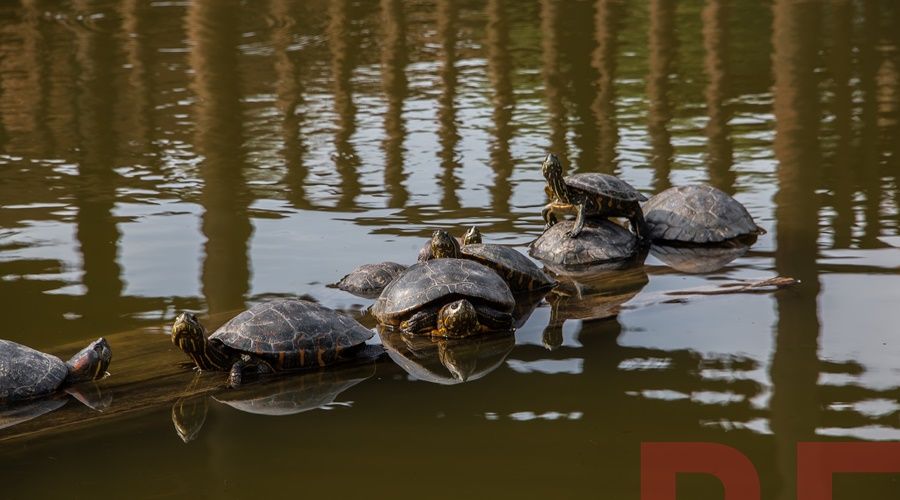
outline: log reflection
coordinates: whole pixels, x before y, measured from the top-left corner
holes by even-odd
[[[559,0],[541,0],[541,37],[543,88],[549,117],[550,127],[549,150],[559,156],[563,165],[569,165],[566,135],[566,116],[563,99],[563,92],[564,88],[562,71],[560,67],[561,49],[560,51],[562,23]]]
[[[384,179],[388,195],[388,208],[405,208],[409,195],[404,185],[406,177],[404,170],[405,153],[404,142],[407,133],[403,117],[404,103],[408,93],[408,83],[406,75],[408,60],[406,41],[406,22],[402,0],[381,0],[381,9],[383,38],[381,59],[382,69],[382,83],[387,102],[387,108],[384,119],[386,137],[382,144],[385,155]]]
[[[597,72],[596,93],[592,106],[599,132],[598,149],[598,170],[603,173],[616,174],[618,165],[617,149],[619,138],[618,123],[616,113],[616,96],[615,83],[617,66],[618,38],[627,5],[619,0],[598,0],[595,15],[595,27],[596,47],[593,58],[593,64]]]
[[[730,9],[726,0],[708,0],[702,12],[704,48],[705,52],[704,65],[708,82],[705,94],[709,120],[706,126],[707,144],[707,166],[710,184],[730,194],[734,194],[735,173],[731,170],[733,160],[733,150],[729,123],[732,113],[730,105],[725,102],[729,97],[730,81],[728,64],[729,34],[728,22]]]
[[[332,157],[341,180],[341,195],[337,206],[342,209],[349,209],[355,207],[355,201],[361,190],[357,169],[360,162],[351,139],[356,130],[356,106],[353,100],[351,78],[355,65],[357,48],[351,32],[351,4],[349,0],[332,0],[329,4],[328,12],[329,18],[327,29],[328,42],[331,54],[332,88],[337,118],[335,137],[335,145],[336,151]]]
[[[649,74],[647,78],[647,93],[649,101],[648,117],[649,115],[648,129],[651,145],[651,157],[650,161],[654,174],[652,190],[656,193],[664,190],[671,186],[670,175],[673,148],[671,144],[671,135],[668,128],[672,115],[669,99],[670,77],[673,70],[676,44],[674,20],[675,14],[675,2],[671,0],[651,0],[650,7],[649,50]]]
[[[456,64],[457,22],[457,4],[452,0],[440,0],[437,5],[437,34],[441,50],[441,63],[439,75],[442,90],[438,102],[438,110],[441,174],[442,198],[439,206],[446,210],[456,210],[460,208],[457,191],[461,182],[455,171],[459,166],[456,150],[459,137],[456,112],[457,74]]]
[[[511,78],[512,64],[509,48],[509,17],[507,13],[508,6],[505,0],[488,0],[486,9],[487,19],[487,32],[488,70],[493,90],[493,109],[492,113],[493,125],[493,139],[490,152],[491,166],[495,174],[494,181],[490,189],[491,195],[491,208],[498,217],[510,213],[510,198],[512,189],[509,179],[513,171],[513,161],[510,151],[510,144],[514,131],[511,123],[515,100]]]

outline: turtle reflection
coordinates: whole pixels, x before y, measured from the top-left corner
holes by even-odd
[[[554,349],[563,344],[563,325],[568,319],[583,320],[600,320],[617,316],[621,305],[627,302],[640,292],[649,281],[649,277],[641,266],[627,270],[605,269],[598,268],[580,273],[558,276],[559,284],[546,298],[551,307],[550,319],[543,335],[543,344],[549,349]]]
[[[281,376],[241,386],[240,388],[222,391],[210,396],[214,400],[246,413],[273,416],[293,415],[333,404],[338,395],[374,375],[376,366],[374,358],[352,367],[304,373],[293,376]],[[172,409],[172,420],[177,433],[183,441],[188,442],[196,438],[206,420],[208,409],[208,400],[206,394],[196,396],[187,396],[176,401]],[[189,394],[197,382],[196,378],[185,392]]]
[[[515,345],[515,336],[506,332],[461,339],[437,338],[418,336],[382,329],[380,335],[383,344],[390,358],[404,370],[417,379],[441,385],[452,385],[477,380],[498,368],[505,360]]]
[[[86,382],[64,389],[64,393],[52,395],[48,397],[5,404],[0,407],[0,430],[12,427],[60,409],[69,402],[71,396],[92,410],[102,412],[111,405],[113,398],[112,393],[102,391],[95,382]]]
[[[714,272],[724,267],[736,259],[746,254],[753,242],[736,241],[724,246],[700,246],[652,245],[650,251],[653,256],[674,269],[684,273],[697,274]]]

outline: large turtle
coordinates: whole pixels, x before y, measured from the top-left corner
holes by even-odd
[[[432,258],[460,258],[478,262],[494,270],[504,279],[512,292],[516,294],[550,289],[555,285],[555,281],[546,274],[528,258],[519,252],[507,246],[481,243],[481,235],[477,228],[473,227],[468,230],[463,241],[473,241],[461,247],[456,240],[444,230],[437,230],[433,233],[431,245]]]
[[[325,366],[356,356],[360,347],[375,334],[351,318],[315,303],[303,300],[279,299],[255,305],[228,321],[207,338],[205,329],[192,313],[183,313],[178,316],[172,328],[172,341],[192,359],[198,369],[229,371],[229,386],[240,386],[243,369],[254,368],[261,373],[306,369]]]
[[[608,220],[591,220],[585,226],[579,238],[571,238],[567,236],[576,223],[572,221],[563,221],[553,226],[531,243],[529,254],[542,261],[553,271],[559,273],[582,270],[599,265],[620,264],[631,260],[640,254],[641,247],[636,237],[623,227]]]
[[[99,338],[77,353],[65,363],[57,357],[8,340],[0,340],[0,403],[12,402],[30,399],[50,394],[67,386],[81,382],[103,378],[111,360],[111,350],[105,338]]]
[[[370,309],[374,317],[382,324],[410,333],[448,337],[464,337],[491,330],[510,330],[513,323],[512,312],[515,306],[515,300],[508,286],[493,270],[479,263],[462,259],[444,258],[414,264],[386,288]]]
[[[551,200],[541,212],[547,229],[557,223],[556,213],[576,213],[575,226],[568,230],[566,236],[576,238],[583,230],[586,217],[624,217],[628,219],[636,235],[640,238],[646,237],[647,230],[640,204],[646,197],[626,182],[612,175],[597,173],[580,173],[563,178],[562,166],[557,156],[551,153],[546,158],[542,165],[542,172],[548,184]]]
[[[331,286],[360,297],[373,299],[377,297],[387,285],[399,276],[408,267],[394,262],[387,261],[375,264],[365,264],[358,267]]]
[[[765,234],[765,230],[757,225],[744,206],[726,193],[710,185],[698,184],[670,188],[652,197],[643,207],[650,238],[657,241],[669,241],[696,244],[714,244],[741,237],[754,237],[760,234]]]

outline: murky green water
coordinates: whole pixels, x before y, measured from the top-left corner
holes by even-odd
[[[114,418],[30,437],[16,436],[16,426],[0,431],[1,496],[143,497],[301,495],[637,498],[640,444],[646,441],[712,441],[731,445],[750,457],[759,472],[764,498],[793,498],[796,442],[837,439],[900,440],[900,214],[900,10],[894,2],[560,1],[421,1],[113,2],[24,0],[0,5],[0,308],[4,338],[46,349],[137,328],[155,346],[178,309],[227,313],[273,296],[309,295],[328,306],[362,313],[368,302],[325,286],[359,264],[384,260],[410,263],[430,230],[478,224],[492,241],[523,247],[541,232],[540,207],[546,202],[539,164],[547,149],[560,153],[571,171],[614,172],[648,194],[687,182],[709,182],[735,195],[769,232],[746,254],[717,271],[691,275],[672,269],[652,253],[643,268],[570,286],[570,298],[542,303],[516,333],[515,345],[492,342],[461,353],[472,375],[468,384],[443,385],[415,378],[387,359],[336,378],[307,381],[298,399],[327,407],[283,416],[257,415],[209,398],[206,422],[193,441],[183,443],[172,424],[170,397]],[[803,285],[773,294],[702,297],[671,305],[652,298],[669,291],[776,274],[798,277]],[[897,498],[898,474],[836,478],[837,498]],[[678,483],[691,498],[718,498],[722,490],[712,478],[688,477]],[[147,390],[137,383],[117,388],[108,413]],[[70,402],[60,412],[91,419],[95,412]],[[150,358],[118,351],[112,363],[136,363]],[[120,371],[152,379],[156,365]],[[629,300],[616,318],[607,318],[610,302]],[[437,347],[416,350],[435,366]],[[53,414],[30,421],[37,431]]]

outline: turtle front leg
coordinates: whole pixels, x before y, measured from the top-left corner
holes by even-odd
[[[567,236],[572,238],[576,238],[580,234],[583,229],[585,221],[585,203],[579,203],[574,205],[576,212],[576,216],[575,225],[572,230],[567,231]]]
[[[400,328],[403,332],[412,334],[425,335],[429,334],[436,327],[438,315],[438,310],[424,310],[416,313],[411,316],[405,321],[400,324]]]
[[[541,213],[542,218],[545,222],[544,230],[548,229],[557,223],[558,221],[554,212],[554,202],[546,204]]]
[[[252,367],[256,368],[256,365],[248,355],[242,355],[238,360],[234,362],[230,370],[228,380],[228,385],[233,388],[236,388],[240,386],[242,382],[242,374],[244,369]]]

